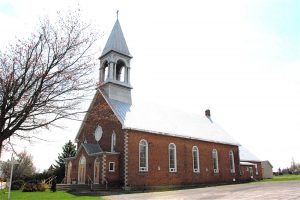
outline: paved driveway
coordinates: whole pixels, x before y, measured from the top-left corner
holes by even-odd
[[[137,199],[146,200],[161,200],[173,199],[180,200],[191,200],[195,199],[207,200],[211,200],[215,199],[220,200],[244,200],[248,199],[265,200],[273,200],[277,199],[288,200],[300,200],[300,181],[290,181],[288,182],[278,182],[258,183],[242,184],[222,186],[202,188],[181,190],[162,192],[139,193],[131,194],[124,194],[118,195],[106,196],[105,199],[114,200],[133,200]]]

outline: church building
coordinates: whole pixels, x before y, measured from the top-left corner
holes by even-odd
[[[77,152],[75,156],[66,159],[66,166],[65,179],[67,184],[99,184],[123,187],[124,189],[179,186],[218,183],[231,183],[241,181],[239,148],[240,144],[221,128],[213,119],[209,110],[204,111],[202,116],[184,112],[163,106],[141,102],[136,102],[131,95],[132,86],[130,81],[131,64],[132,57],[126,42],[118,19],[114,25],[104,49],[100,57],[99,84],[88,111],[75,138],[77,145]]]

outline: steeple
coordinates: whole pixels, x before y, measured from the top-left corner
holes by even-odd
[[[120,24],[118,19],[117,19],[112,30],[107,42],[100,58],[104,56],[109,53],[109,52],[114,51],[123,55],[127,56],[131,58],[133,56],[131,56],[124,37]]]
[[[104,93],[107,97],[116,100],[126,103],[131,104],[131,90],[132,88],[130,82],[130,61],[132,58],[127,45],[118,19],[117,19],[114,25],[106,44],[100,57],[100,72],[99,81],[100,85],[99,87]]]

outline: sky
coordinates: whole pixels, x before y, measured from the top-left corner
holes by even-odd
[[[210,109],[212,118],[219,124],[233,137],[262,160],[269,160],[274,167],[273,171],[290,166],[292,159],[300,163],[300,63],[300,1],[296,0],[152,0],[148,1],[114,0],[106,1],[78,0],[42,1],[0,0],[0,50],[4,49],[9,43],[13,43],[16,38],[25,38],[34,30],[39,19],[46,15],[52,18],[57,11],[64,12],[70,9],[80,9],[83,18],[94,26],[101,36],[95,45],[99,57],[116,19],[116,11],[119,10],[119,20],[130,51],[133,56],[131,63],[131,78],[133,101],[140,99],[174,107],[178,109],[203,115],[206,109]],[[54,161],[62,150],[62,146],[69,140],[74,141],[81,122],[60,121],[65,129],[52,129],[48,131],[40,131],[39,136],[48,141],[16,142],[16,150],[21,151],[25,149],[33,156],[36,167],[40,170],[48,168]],[[11,154],[6,151],[1,159],[7,159]],[[95,69],[95,82],[98,78],[98,69]],[[89,100],[83,106],[89,106]]]

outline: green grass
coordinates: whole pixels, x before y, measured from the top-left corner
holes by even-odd
[[[74,200],[103,200],[103,198],[94,196],[78,196],[62,191],[53,192],[49,191],[41,192],[28,192],[16,191],[12,191],[11,196],[11,200]],[[1,190],[0,193],[0,199],[7,199],[7,190]]]
[[[283,175],[279,176],[273,176],[273,178],[271,179],[265,179],[260,182],[272,182],[283,181],[287,181],[300,180],[300,175]]]

